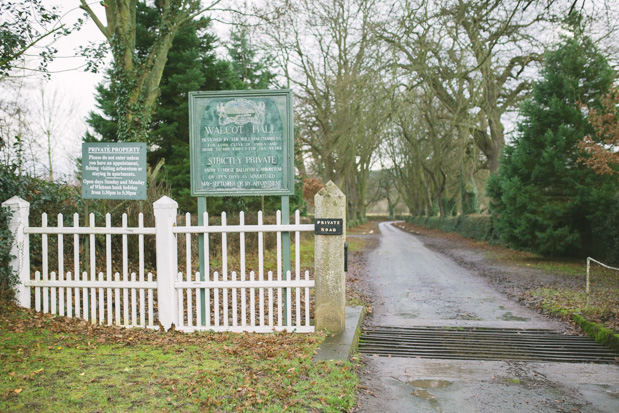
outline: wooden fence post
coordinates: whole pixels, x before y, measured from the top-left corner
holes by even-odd
[[[155,218],[156,240],[156,249],[158,304],[158,318],[162,326],[167,330],[173,325],[179,326],[178,301],[177,294],[175,288],[175,283],[177,276],[177,242],[176,237],[172,230],[176,223],[176,218],[178,205],[175,201],[165,195],[153,204]]]
[[[14,271],[16,271],[20,281],[16,288],[16,294],[19,305],[23,307],[30,308],[31,303],[30,288],[25,285],[30,281],[29,235],[24,232],[29,223],[29,202],[15,196],[2,203],[2,207],[12,210],[12,216],[7,225],[13,236],[13,241],[11,251],[12,259],[10,265]]]
[[[337,226],[341,224],[341,235],[320,235],[317,228],[315,238],[315,275],[316,295],[315,324],[317,330],[326,330],[335,334],[342,332],[345,328],[345,282],[344,259],[344,245],[346,237],[346,197],[333,182],[329,181],[315,196],[315,225],[320,226],[324,223],[328,227],[326,234],[333,229],[335,233],[339,233]]]

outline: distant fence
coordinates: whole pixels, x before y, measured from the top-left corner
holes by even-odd
[[[615,271],[619,271],[619,268],[612,267],[597,260],[587,256],[586,275],[586,285],[585,289],[586,295],[586,305],[588,306],[590,305],[591,279],[591,263],[593,262],[607,269]]]

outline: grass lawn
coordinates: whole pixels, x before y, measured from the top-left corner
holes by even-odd
[[[99,412],[132,411],[158,412],[169,411],[347,411],[354,407],[357,378],[354,365],[347,362],[312,362],[313,353],[323,338],[320,334],[234,334],[161,332],[98,326],[80,320],[37,313],[4,303],[0,309],[0,411],[46,411],[63,412],[80,411]]]
[[[355,405],[358,380],[355,364],[349,362],[313,361],[312,357],[325,336],[321,334],[257,334],[161,332],[94,325],[87,321],[39,313],[0,302],[0,412],[117,412],[134,411],[155,412],[176,411],[181,412],[204,411],[331,412],[350,411]],[[304,236],[300,247],[301,269],[313,269],[313,236]],[[264,256],[266,269],[276,269],[276,253],[268,250]],[[364,250],[366,241],[359,239],[350,240],[351,252]],[[257,257],[250,254],[246,263],[249,270],[258,266]],[[363,303],[353,289],[348,291],[355,304]],[[232,256],[228,267],[233,271],[238,262]],[[220,263],[213,259],[212,267],[216,268]],[[292,258],[296,254],[293,243]],[[365,227],[356,231],[367,232]]]

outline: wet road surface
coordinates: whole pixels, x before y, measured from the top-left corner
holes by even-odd
[[[619,412],[619,365],[602,364],[498,361],[468,361],[364,356],[368,371],[362,376],[362,390],[357,411],[366,412],[550,412],[564,411],[587,412]],[[367,323],[371,326],[400,326],[404,327],[427,326],[516,328],[560,330],[561,324],[550,320],[508,299],[491,288],[484,279],[459,266],[449,258],[426,248],[419,239],[386,223],[380,223],[380,245],[368,256],[369,278],[368,283],[375,299],[373,316]]]

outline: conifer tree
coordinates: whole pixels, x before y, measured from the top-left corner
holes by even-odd
[[[619,189],[617,179],[598,175],[577,161],[582,154],[577,144],[594,131],[579,103],[583,103],[588,107],[598,107],[600,97],[608,91],[616,74],[589,37],[585,35],[580,16],[573,13],[567,20],[570,33],[553,49],[546,53],[541,80],[534,85],[533,97],[524,104],[521,110],[522,121],[519,125],[519,136],[505,149],[499,172],[488,180],[487,189],[496,226],[503,240],[513,247],[531,250],[546,255],[559,255],[581,253],[592,244],[594,235],[592,229],[601,219]]]
[[[231,59],[231,65],[238,78],[243,84],[244,88],[251,89],[268,89],[273,83],[276,75],[270,71],[267,65],[269,59],[268,55],[260,60],[257,56],[257,52],[254,46],[251,42],[251,33],[247,26],[241,25],[233,28],[230,33],[230,41],[227,47],[228,53]]]

